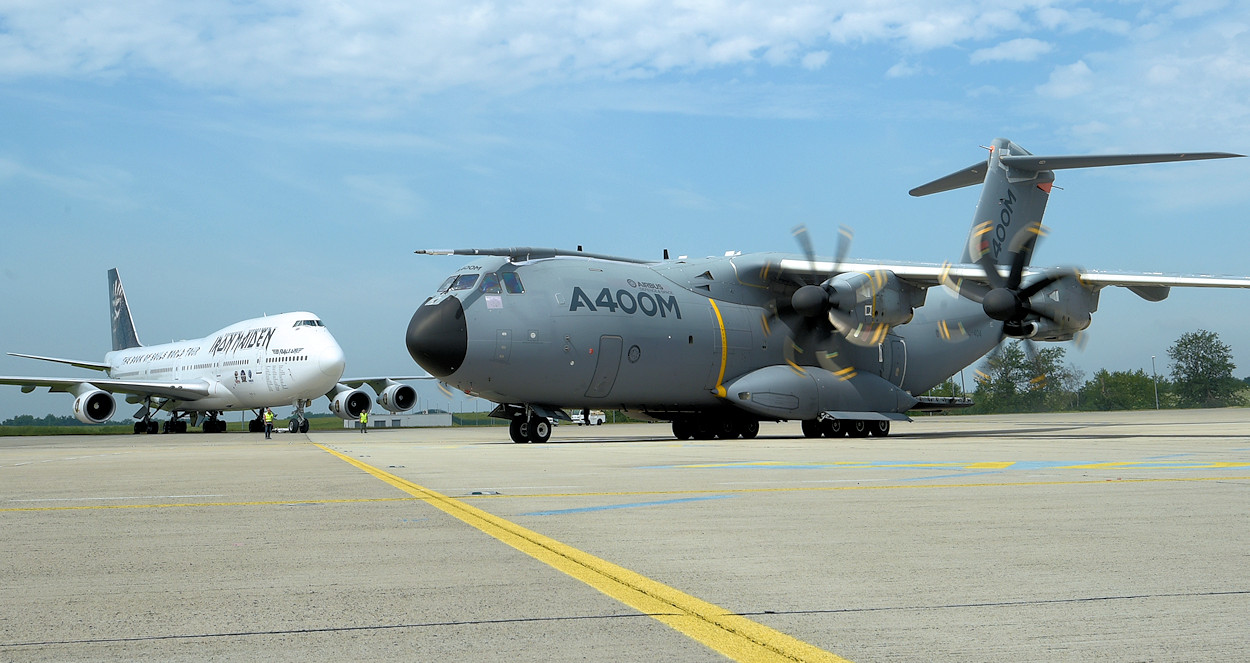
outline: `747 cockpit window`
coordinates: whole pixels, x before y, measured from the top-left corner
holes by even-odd
[[[300,320],[295,322],[293,326],[294,327],[310,326],[315,327],[324,327],[323,322],[318,319],[313,319],[309,320]]]

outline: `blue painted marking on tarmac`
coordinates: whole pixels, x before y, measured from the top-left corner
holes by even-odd
[[[533,512],[518,514],[522,516],[543,516],[573,514],[608,510],[657,506],[700,501],[715,500],[736,497],[735,495],[714,495],[658,501],[610,505],[559,510]]]
[[[1000,474],[1005,470],[991,470],[987,471],[964,473],[926,476],[900,479],[900,481],[916,481],[935,480],[957,478],[991,474]]]

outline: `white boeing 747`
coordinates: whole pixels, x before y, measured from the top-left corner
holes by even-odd
[[[350,421],[371,408],[371,397],[361,386],[367,383],[378,394],[377,403],[392,413],[412,409],[418,395],[413,387],[395,381],[414,378],[378,378],[342,379],[345,363],[344,352],[316,314],[293,312],[241,321],[198,339],[145,347],[139,341],[117,270],[108,270],[111,305],[112,349],[101,363],[14,353],[9,355],[61,363],[105,373],[107,378],[52,378],[0,376],[0,384],[19,385],[26,394],[40,387],[74,395],[73,416],[85,423],[103,423],[116,413],[114,394],[125,394],[127,403],[142,403],[135,415],[134,433],[157,433],[160,428],[153,415],[162,410],[170,413],[164,432],[186,432],[188,426],[202,422],[204,432],[225,432],[226,422],[220,417],[224,411],[253,410],[258,415],[248,424],[252,433],[263,430],[263,409],[292,405],[291,431],[307,432],[309,425],[303,411],[316,397],[327,396],[332,413]]]

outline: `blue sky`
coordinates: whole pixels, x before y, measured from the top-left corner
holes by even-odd
[[[796,2],[230,2],[0,2],[0,219],[0,350],[98,360],[109,347],[105,271],[120,268],[141,338],[149,344],[199,336],[242,318],[303,308],[319,314],[345,348],[351,376],[419,373],[403,348],[402,333],[414,309],[462,260],[412,255],[416,248],[542,245],[632,256],[719,255],[728,250],[794,250],[789,229],[803,222],[831,254],[840,223],[855,229],[852,257],[933,262],[957,259],[978,194],[972,188],[916,199],[907,190],[984,158],[980,146],[1002,135],[1038,154],[1222,150],[1250,154],[1250,7],[1233,1],[985,2],[950,0]],[[1246,275],[1250,159],[1060,172],[1045,221],[1051,230],[1034,262],[1102,269]],[[1250,375],[1250,291],[1176,290],[1164,303],[1148,304],[1123,289],[1105,290],[1084,351],[1069,350],[1068,362],[1090,374],[1096,370],[1167,369],[1166,348],[1186,331],[1208,328],[1233,347],[1238,376]],[[0,388],[0,415],[70,413],[70,397]],[[77,375],[73,369],[3,356],[0,375]]]

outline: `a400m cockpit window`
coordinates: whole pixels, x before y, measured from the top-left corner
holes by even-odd
[[[480,288],[481,292],[488,294],[499,294],[505,290],[511,294],[519,294],[524,292],[523,286],[518,276],[512,272],[502,272],[498,273],[489,273],[484,276]]]
[[[324,327],[323,322],[317,319],[313,319],[309,320],[299,320],[294,323],[293,327],[302,327],[306,326],[317,327]]]
[[[467,290],[473,288],[478,278],[478,274],[463,274],[450,276],[440,285],[437,292],[440,294],[455,290]]]
[[[504,288],[511,294],[520,294],[524,292],[522,283],[518,275],[514,272],[502,272],[498,275],[502,281]]]
[[[483,276],[480,291],[486,294],[498,294],[503,292],[498,274],[494,273],[488,273]]]

